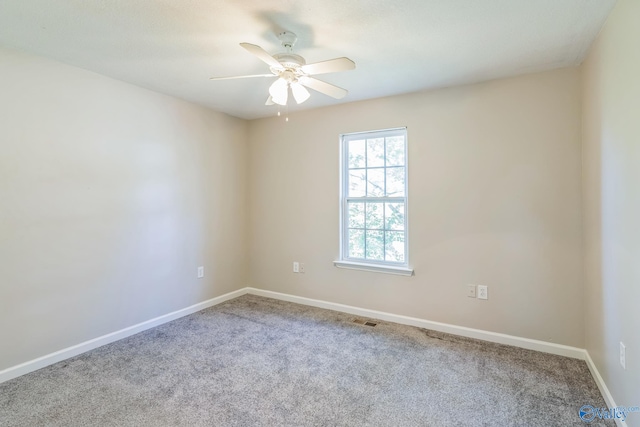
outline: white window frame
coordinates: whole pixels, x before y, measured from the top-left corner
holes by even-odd
[[[413,275],[413,269],[409,267],[409,244],[408,221],[408,140],[406,127],[342,134],[340,136],[340,259],[333,262],[336,267],[409,276]],[[348,201],[361,200],[365,202],[389,202],[404,203],[404,262],[398,262],[348,258]],[[404,181],[405,189],[404,196],[398,197],[348,197],[349,175],[348,141],[387,137],[404,136],[404,152],[405,156],[404,167]]]

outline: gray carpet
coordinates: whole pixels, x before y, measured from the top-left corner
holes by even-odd
[[[469,339],[381,321],[374,327],[356,324],[353,316],[250,295],[246,295],[4,383],[0,385],[0,426],[433,426],[586,426],[578,417],[578,409],[585,404],[604,408],[605,404],[583,361]],[[616,425],[594,422],[589,425]]]

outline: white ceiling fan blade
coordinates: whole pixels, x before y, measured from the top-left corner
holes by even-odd
[[[270,86],[269,91],[272,101],[275,103],[283,106],[287,104],[288,94],[288,82],[280,77]]]
[[[241,79],[247,78],[262,77],[276,77],[276,75],[272,74],[259,74],[257,75],[250,75],[238,76],[218,77],[211,77],[210,80],[222,80]]]
[[[349,91],[339,87],[311,77],[301,77],[298,81],[303,85],[319,92],[325,94],[334,98],[339,99],[343,98]]]
[[[274,105],[276,103],[274,103],[272,98],[270,95],[265,103],[265,105],[270,106],[270,105]]]
[[[306,101],[310,96],[310,94],[306,88],[299,83],[292,83],[291,86],[292,91],[294,99],[296,100],[297,104],[300,104]]]
[[[254,55],[266,63],[271,67],[278,69],[283,69],[282,65],[272,56],[259,46],[248,43],[240,43],[240,47],[241,46]]]
[[[302,66],[301,69],[304,73],[312,75],[335,72],[344,71],[355,69],[355,63],[351,60],[345,57],[341,57],[330,60],[309,64]]]

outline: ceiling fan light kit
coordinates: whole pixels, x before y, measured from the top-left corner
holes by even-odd
[[[298,37],[292,32],[285,31],[280,33],[278,37],[286,51],[272,56],[259,46],[248,43],[240,43],[241,46],[267,64],[272,74],[267,74],[240,76],[211,78],[211,80],[222,80],[242,78],[265,77],[279,77],[269,88],[269,97],[264,105],[272,105],[277,104],[286,107],[290,90],[297,104],[304,103],[311,95],[306,88],[310,88],[316,91],[340,100],[347,94],[347,90],[315,78],[312,75],[351,70],[355,68],[355,63],[349,59],[345,57],[309,64],[307,64],[304,58],[292,52],[293,47]]]
[[[270,86],[269,91],[271,99],[275,103],[281,105],[286,105],[288,97],[288,82],[282,78],[279,78]]]

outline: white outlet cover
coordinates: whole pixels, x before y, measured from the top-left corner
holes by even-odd
[[[484,285],[478,285],[477,288],[477,298],[487,300],[488,298],[488,287]]]
[[[626,370],[626,347],[623,342],[621,342],[619,343],[620,347],[620,363],[622,367],[622,368]]]
[[[204,276],[204,268],[203,266],[199,266],[197,270],[197,277],[199,278],[203,278]]]
[[[299,263],[297,262],[293,262],[293,271],[294,273],[298,273],[299,271]]]

